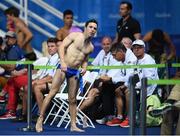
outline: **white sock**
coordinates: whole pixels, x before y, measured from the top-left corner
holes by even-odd
[[[123,120],[123,116],[121,115],[117,115],[117,118],[121,120],[122,118]]]

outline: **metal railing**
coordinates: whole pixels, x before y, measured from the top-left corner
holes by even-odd
[[[30,26],[42,34],[48,37],[53,37],[53,34],[50,33],[39,26],[29,20],[28,21],[29,26]],[[21,5],[17,4],[17,2],[14,3],[14,1],[12,2],[12,1],[10,2],[15,4],[14,6],[19,9],[22,10],[23,10],[23,7]],[[8,8],[7,6],[1,3],[0,4],[0,9],[4,10]],[[35,20],[38,20],[38,16],[35,14],[31,12],[29,13],[35,18],[37,19]],[[22,18],[23,20],[25,19],[23,18]],[[44,24],[47,25],[49,24]],[[44,20],[43,18],[42,20]]]
[[[45,2],[41,0],[30,0],[35,3],[44,9],[48,11],[60,19],[63,20],[63,13],[51,6]],[[83,22],[78,22],[74,20],[73,23],[75,25],[80,26],[78,27],[82,27],[86,24]]]
[[[29,9],[28,8],[28,0],[20,0],[20,2],[19,3],[13,0],[4,0],[4,1],[13,6],[19,9],[20,11],[20,17],[24,20],[26,24],[33,28],[42,34],[48,37],[53,37],[53,34],[47,31],[43,28],[31,21],[28,17],[30,17],[34,19],[40,23],[44,25],[48,28],[54,32],[56,32],[59,28],[57,26],[46,20],[37,14],[33,12]],[[45,2],[41,0],[32,0],[30,1],[41,7],[46,11],[47,11],[52,14],[56,17],[60,19],[61,20],[63,20],[63,13],[58,10],[55,8],[49,5]],[[78,26],[80,27],[84,26],[85,23],[81,23],[76,21],[75,20],[73,24]],[[8,8],[7,6],[2,3],[4,2],[0,2],[0,9],[4,10]]]

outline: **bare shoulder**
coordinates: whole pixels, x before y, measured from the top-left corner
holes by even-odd
[[[81,32],[71,32],[69,35],[73,37],[84,37],[84,34]]]
[[[78,40],[83,39],[84,39],[84,37],[83,33],[79,32],[73,32],[71,33],[67,36],[67,37],[71,39],[77,39],[75,40],[80,39]]]
[[[152,36],[152,31],[151,31],[147,33],[146,33],[143,38],[144,43],[145,42],[149,42],[147,41],[151,40]]]
[[[93,52],[94,50],[94,44],[93,46],[92,42],[90,42],[90,51]]]
[[[57,36],[58,40],[63,40],[63,35],[62,37],[63,33],[63,31],[61,27],[56,33],[56,38]]]
[[[26,27],[26,25],[23,20],[19,19],[18,18],[16,24],[15,22],[16,27]]]
[[[61,29],[58,29],[56,33],[62,33],[63,32],[63,28],[59,28]]]

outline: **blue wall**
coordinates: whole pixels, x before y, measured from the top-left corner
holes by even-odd
[[[180,22],[180,17],[178,14],[180,11],[179,4],[180,6],[180,0],[129,0],[133,5],[133,16],[139,20],[141,24],[142,28],[142,34],[144,34],[148,31],[154,28],[161,28],[171,34],[179,34],[180,32],[180,28],[178,23]],[[83,22],[90,18],[96,18],[99,22],[99,35],[109,34],[110,35],[114,35],[115,31],[115,26],[118,19],[120,18],[118,13],[120,0],[59,0],[58,2],[55,0],[44,0],[61,11],[63,11],[68,8],[73,10],[74,11],[76,20],[80,22]]]
[[[48,3],[52,6],[63,12],[66,9],[73,9],[75,16],[75,20],[79,22],[84,22],[90,18],[94,18],[98,20],[99,24],[98,36],[100,37],[104,35],[108,35],[113,36],[115,35],[115,27],[117,21],[120,17],[118,13],[120,0],[43,0]],[[180,26],[179,28],[180,16],[179,17],[180,10],[179,6],[180,4],[180,0],[129,0],[133,5],[133,16],[140,21],[143,36],[147,32],[155,28],[160,28],[172,35],[180,35]],[[29,8],[34,12],[39,14],[48,21],[53,23],[59,27],[63,26],[63,22],[53,15],[49,14],[43,9],[37,6],[33,2],[29,1]],[[41,42],[48,38],[41,35],[41,34],[31,28],[35,36],[33,40],[33,46],[39,50],[41,49]],[[5,30],[5,20],[4,16],[2,12],[0,12],[0,28]],[[41,24],[40,25],[46,30],[50,31],[49,28],[45,27]],[[5,1],[1,0],[1,2],[9,6]],[[33,22],[37,22],[36,21],[30,18]],[[52,32],[54,34],[56,33]],[[20,0],[15,0],[18,1]]]

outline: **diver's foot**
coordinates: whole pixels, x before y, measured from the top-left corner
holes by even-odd
[[[43,121],[43,117],[41,116],[40,115],[36,123],[36,127],[35,125],[36,132],[38,132],[38,133],[43,131],[43,125],[42,127]]]
[[[81,129],[76,126],[71,126],[70,131],[73,132],[85,132],[85,131]]]

